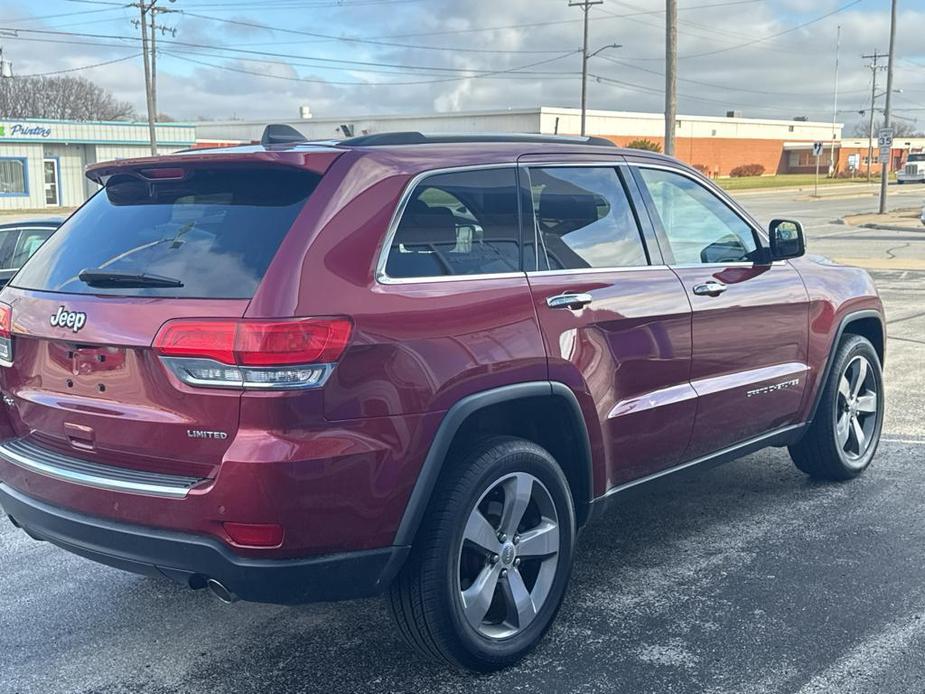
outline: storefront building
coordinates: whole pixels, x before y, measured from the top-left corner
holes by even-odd
[[[89,164],[108,160],[146,156],[150,154],[147,123],[126,122],[86,122],[28,119],[20,120],[0,119],[0,210],[40,210],[45,208],[74,207],[80,204],[98,187],[84,177],[84,168]],[[195,126],[180,124],[157,124],[156,129],[159,153],[164,154],[193,146],[195,142]]]

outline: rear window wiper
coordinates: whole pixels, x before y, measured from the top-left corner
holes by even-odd
[[[168,288],[178,288],[184,286],[183,282],[174,278],[152,274],[115,271],[102,269],[85,269],[79,273],[78,278],[89,286],[99,288],[141,288],[148,287],[157,288],[161,287]]]

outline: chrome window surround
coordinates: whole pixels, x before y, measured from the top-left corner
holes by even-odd
[[[548,270],[527,270],[527,276],[539,275],[543,276],[565,274],[587,274],[599,272],[611,272],[636,271],[658,269],[666,269],[668,265],[656,264],[589,268],[579,268]],[[576,168],[580,167],[615,168],[626,166],[626,162],[620,161],[616,162],[603,159],[600,161],[560,162],[520,162],[519,167],[528,170],[529,179],[529,169],[546,168]],[[652,254],[647,247],[645,239],[637,219],[637,231],[640,235],[640,241],[650,258]],[[538,248],[540,244],[536,227],[536,219],[535,214],[531,214],[534,223],[535,241]],[[629,204],[633,206],[633,198],[629,191],[625,191]]]
[[[747,214],[743,209],[723,192],[717,193],[689,172],[681,168],[654,163],[614,160],[609,157],[602,157],[601,161],[544,161],[514,162],[441,168],[418,173],[408,181],[387,228],[387,232],[379,252],[375,274],[376,282],[383,285],[422,284],[471,280],[508,279],[537,275],[591,274],[602,272],[617,272],[651,270],[671,268],[685,269],[691,268],[750,267],[760,264],[749,261],[739,261],[728,263],[708,263],[608,267],[549,270],[528,270],[524,272],[515,272],[404,278],[390,278],[385,270],[389,252],[402,216],[413,192],[421,182],[430,177],[443,174],[488,169],[511,168],[525,169],[536,168],[591,167],[628,167],[661,169],[686,177],[716,197],[724,204],[756,234],[760,247],[767,247],[767,235]],[[775,265],[787,261],[774,261]]]
[[[630,271],[665,269],[665,265],[626,266],[599,268],[584,268],[565,270],[533,270],[512,272],[405,278],[392,278],[385,272],[389,252],[402,216],[413,192],[421,182],[432,176],[467,171],[506,168],[526,169],[544,167],[602,167],[613,168],[627,165],[622,161],[612,161],[608,156],[608,160],[569,162],[513,162],[496,164],[472,165],[429,170],[415,175],[406,185],[392,218],[378,256],[375,274],[376,282],[383,285],[422,284],[471,280],[504,279],[520,278],[529,275],[584,274],[599,272]]]
[[[517,168],[517,162],[506,162],[493,164],[471,165],[434,169],[418,173],[409,180],[404,189],[398,204],[392,216],[379,252],[375,273],[376,282],[383,285],[402,284],[419,284],[436,282],[514,278],[524,277],[524,273],[519,271],[512,272],[457,275],[445,275],[429,277],[393,278],[387,274],[386,269],[389,253],[401,219],[413,193],[422,182],[429,178],[439,175],[472,171]]]
[[[0,444],[0,457],[7,462],[34,473],[79,485],[113,491],[141,494],[179,499],[185,498],[191,488],[203,481],[201,478],[154,473],[93,463],[50,450],[23,439],[13,439]]]
[[[766,233],[749,216],[746,211],[725,192],[720,189],[715,190],[705,185],[698,177],[683,169],[660,164],[634,161],[626,164],[636,168],[648,168],[668,171],[682,176],[690,180],[714,196],[755,233],[759,242],[759,247],[764,247],[768,240]],[[703,267],[709,264],[689,264],[687,265],[674,265],[671,267]],[[718,263],[708,265],[729,266],[735,266],[736,263],[723,264]],[[738,264],[745,265],[753,265],[757,263],[746,262]]]
[[[220,388],[242,390],[302,390],[320,388],[324,386],[336,365],[331,363],[259,367],[224,364],[211,359],[159,356],[161,360],[175,378],[187,385],[208,388]],[[258,381],[247,381],[242,375],[246,372],[263,372],[284,371],[288,369],[311,369],[319,372],[317,378],[309,382],[269,383]],[[242,372],[241,380],[221,380],[201,379],[194,376],[188,371],[187,367],[231,370],[236,369]]]

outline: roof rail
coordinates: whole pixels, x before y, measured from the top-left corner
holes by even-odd
[[[339,141],[337,145],[354,147],[367,146],[378,146],[424,144],[481,143],[546,143],[598,145],[616,147],[612,141],[601,137],[528,134],[515,133],[483,134],[479,133],[465,134],[448,134],[428,135],[415,131],[405,131],[403,132],[386,132],[349,138]]]
[[[272,145],[281,144],[301,143],[306,141],[306,137],[296,129],[286,124],[268,124],[265,128],[261,137],[260,144],[265,147]]]

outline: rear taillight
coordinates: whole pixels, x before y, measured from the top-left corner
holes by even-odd
[[[10,366],[13,360],[12,343],[12,307],[4,303],[0,303],[0,365]]]
[[[305,388],[321,386],[346,347],[353,325],[348,318],[306,318],[286,320],[231,320],[181,319],[167,322],[154,338],[153,347],[178,378],[190,385],[219,387],[276,388]]]

